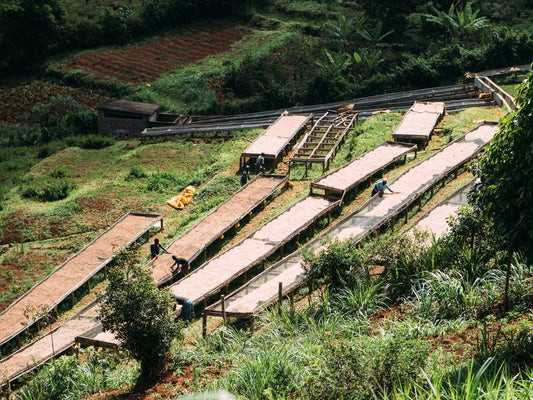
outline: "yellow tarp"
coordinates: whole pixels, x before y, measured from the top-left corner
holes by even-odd
[[[193,186],[187,186],[182,192],[182,193],[174,197],[167,201],[167,204],[177,209],[183,209],[185,205],[189,204],[191,202],[195,203],[192,199],[194,194],[196,190]]]

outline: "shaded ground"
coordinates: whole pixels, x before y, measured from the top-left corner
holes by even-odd
[[[32,108],[36,105],[42,103],[48,103],[52,97],[57,96],[70,97],[79,103],[89,108],[96,108],[94,107],[106,98],[100,95],[69,87],[36,81],[30,82],[21,82],[9,87],[0,88],[0,122],[12,124],[21,124],[26,125],[31,123],[25,115],[30,113]]]

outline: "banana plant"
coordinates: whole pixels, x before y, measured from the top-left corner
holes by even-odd
[[[395,31],[391,30],[383,34],[383,21],[378,21],[374,28],[374,30],[370,32],[363,28],[358,31],[359,35],[372,44],[377,44],[390,35]]]
[[[325,60],[319,60],[315,62],[318,67],[324,72],[326,76],[335,77],[342,77],[347,70],[352,64],[352,59],[343,52],[337,52],[331,53],[326,49],[323,50],[325,56]]]
[[[357,52],[353,52],[353,63],[356,68],[362,76],[367,76],[376,70],[377,68],[384,60],[382,56],[381,50],[370,50],[366,48],[362,48]]]
[[[486,17],[478,17],[480,9],[472,10],[472,2],[467,2],[465,6],[461,9],[461,2],[457,2],[457,6],[452,4],[447,12],[436,9],[432,4],[431,6],[432,14],[422,14],[422,16],[429,22],[436,24],[445,28],[450,36],[450,38],[455,44],[460,38],[461,44],[465,45],[468,37],[472,36],[473,33],[482,29],[488,25],[489,21]]]
[[[354,18],[348,18],[344,15],[341,15],[337,21],[328,23],[324,26],[332,38],[339,40],[342,43],[343,49],[346,53],[350,46],[350,44],[355,33],[359,31],[362,27],[365,20],[363,17],[358,20]]]

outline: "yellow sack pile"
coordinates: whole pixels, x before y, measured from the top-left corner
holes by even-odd
[[[191,202],[195,204],[193,200],[192,199],[194,194],[196,190],[193,186],[187,186],[182,192],[182,193],[174,197],[167,201],[167,204],[177,209],[183,209],[185,205],[190,203]]]

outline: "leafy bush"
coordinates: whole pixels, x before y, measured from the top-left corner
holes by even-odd
[[[2,148],[24,146],[30,146],[35,144],[38,140],[40,136],[40,128],[32,126],[15,125],[0,123],[0,147]]]
[[[361,278],[367,279],[369,273],[362,268],[362,257],[360,252],[352,241],[348,240],[342,242],[338,240],[328,241],[325,249],[321,250],[318,255],[309,252],[303,253],[304,263],[304,267],[307,275],[315,285],[330,284],[333,290],[337,290],[347,286]]]
[[[170,172],[162,171],[164,172],[158,172],[152,173],[148,179],[147,185],[146,187],[148,191],[153,191],[161,193],[175,193],[180,191],[184,189],[189,183],[189,177],[186,175],[178,175],[174,173]]]
[[[48,103],[39,103],[33,107],[28,118],[31,121],[42,126],[49,126],[53,125],[54,121],[65,118],[70,114],[81,111],[83,107],[69,96],[66,97],[62,96],[53,96]]]
[[[39,147],[38,153],[38,157],[42,159],[46,158],[62,150],[66,147],[66,143],[65,143],[61,141],[55,141],[48,143]]]
[[[147,177],[146,173],[141,167],[137,166],[132,166],[128,174],[125,179],[126,181],[130,181]]]
[[[50,177],[31,181],[22,187],[21,192],[22,197],[46,202],[56,201],[68,197],[69,193],[76,188],[75,182],[69,179],[55,179]]]
[[[111,146],[117,142],[113,138],[101,136],[94,134],[84,136],[73,136],[66,138],[65,142],[70,146],[77,146],[84,149],[100,149]]]
[[[401,331],[395,332],[393,331],[381,337],[370,340],[364,350],[367,355],[370,366],[368,371],[370,379],[374,386],[374,391],[379,392],[386,393],[395,387],[401,386],[407,382],[413,382],[420,381],[419,377],[422,370],[427,365],[429,358],[429,344],[412,333]]]

